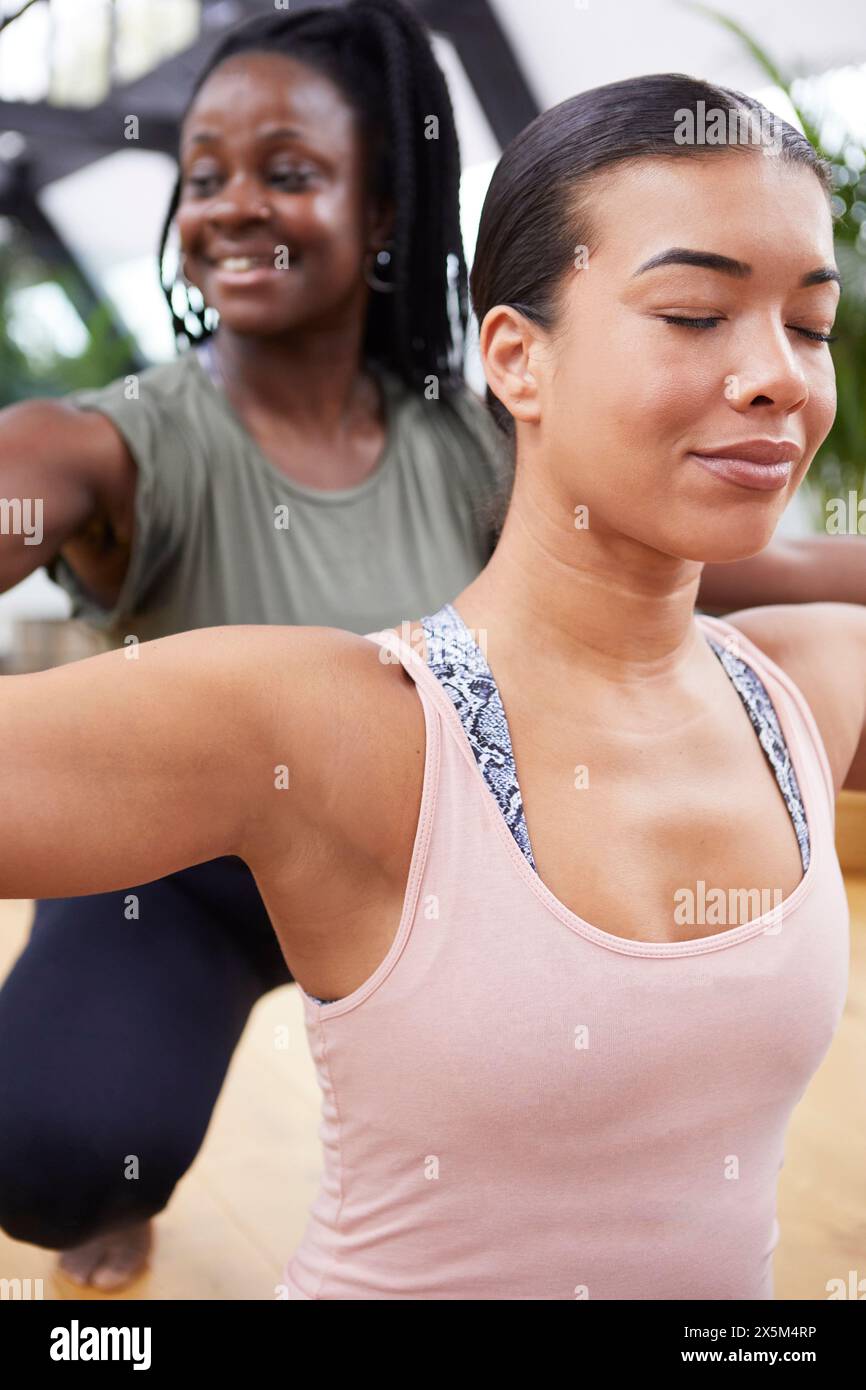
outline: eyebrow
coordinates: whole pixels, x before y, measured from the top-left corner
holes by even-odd
[[[278,138],[301,139],[305,138],[303,132],[296,128],[286,127],[266,127],[256,133],[256,138],[262,141]],[[211,142],[220,138],[219,132],[202,131],[196,133],[190,137],[189,144],[206,143]]]
[[[634,273],[633,278],[649,270],[662,266],[673,264],[681,264],[714,270],[739,278],[745,278],[752,274],[752,266],[746,263],[717,253],[697,251],[681,248],[671,248],[652,257],[641,265]],[[800,287],[806,287],[833,281],[842,286],[841,275],[835,267],[824,266],[809,272],[800,279]]]

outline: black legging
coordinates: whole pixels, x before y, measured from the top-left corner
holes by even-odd
[[[29,941],[0,991],[0,1226],[14,1239],[62,1250],[102,1233],[117,1230],[161,1212],[199,1150],[233,1052],[255,1001],[264,993],[292,980],[252,876],[242,860],[229,856],[142,886],[113,893],[39,901]],[[124,903],[131,892],[139,896],[139,920],[127,920]],[[128,1177],[131,1156],[137,1157],[139,1177]]]

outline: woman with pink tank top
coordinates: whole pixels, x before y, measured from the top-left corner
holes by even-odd
[[[827,168],[803,136],[748,97],[675,73],[610,83],[543,114],[503,153],[485,201],[471,283],[491,408],[515,454],[515,485],[498,548],[479,577],[435,614],[363,637],[329,628],[227,627],[191,632],[0,684],[2,856],[0,894],[44,897],[106,891],[231,853],[250,864],[301,997],[322,1097],[323,1178],[304,1233],[275,1291],[287,1299],[771,1300],[777,1185],[791,1113],[828,1049],[845,1005],[849,917],[833,833],[838,789],[866,787],[866,615],[846,604],[769,607],[713,619],[694,610],[702,566],[759,553],[832,425],[836,397],[829,344],[838,296]],[[699,112],[718,109],[738,138],[713,146],[679,138]]]

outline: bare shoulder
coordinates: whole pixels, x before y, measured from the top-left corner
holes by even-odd
[[[264,680],[258,695],[259,716],[264,722],[276,779],[283,769],[297,823],[302,820],[312,835],[328,837],[384,862],[399,848],[409,808],[420,799],[425,750],[425,720],[413,681],[394,654],[365,637],[336,628],[311,627],[246,627],[249,644],[248,661]],[[286,852],[279,817],[260,828],[259,857]]]
[[[724,620],[736,627],[785,672],[801,690],[813,714],[825,744],[837,791],[843,786],[861,742],[866,712],[866,609],[859,605],[830,602],[803,604],[783,604],[743,610],[725,615]]]

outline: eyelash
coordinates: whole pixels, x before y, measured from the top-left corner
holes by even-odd
[[[286,182],[284,181],[299,179],[303,181],[304,187],[313,176],[312,171],[305,169],[295,169],[287,170],[273,170],[267,177],[272,181]],[[188,180],[189,186],[197,192],[202,192],[202,185],[207,185],[216,175],[191,176]]]
[[[281,181],[290,180],[302,180],[305,184],[313,178],[313,171],[308,169],[300,168],[292,169],[274,170],[269,177],[273,179]]]
[[[689,318],[661,315],[664,322],[695,328],[711,328],[721,321],[720,318]],[[794,330],[813,341],[819,341],[823,343],[830,343],[836,341],[838,335],[825,334],[812,330],[792,326]]]

